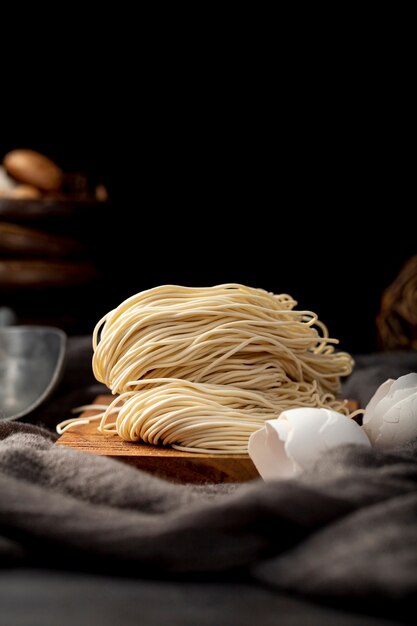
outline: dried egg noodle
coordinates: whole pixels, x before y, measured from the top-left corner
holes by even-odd
[[[100,320],[93,333],[93,370],[96,378],[118,396],[109,407],[90,407],[100,410],[99,414],[91,418],[73,418],[61,423],[57,429],[60,434],[77,423],[100,420],[98,429],[104,434],[117,434],[124,440],[169,445],[180,450],[221,454],[246,453],[250,434],[263,426],[265,420],[276,418],[283,410],[294,407],[326,407],[348,414],[345,404],[334,397],[340,386],[340,377],[351,373],[353,361],[347,353],[333,351],[337,340],[329,338],[326,327],[313,312],[294,310],[296,302],[286,294],[274,295],[263,290],[236,284],[226,284],[208,288],[193,288],[165,285],[142,292],[128,299]]]

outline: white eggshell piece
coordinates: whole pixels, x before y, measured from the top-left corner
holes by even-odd
[[[379,435],[375,443],[376,446],[384,449],[400,445],[417,437],[417,391],[415,390],[413,395],[406,398],[401,402],[397,403],[384,415],[382,427],[380,428]]]
[[[276,427],[278,420],[271,420],[266,422],[265,426],[251,435],[248,446],[248,452],[257,470],[264,480],[273,480],[277,478],[288,478],[294,475],[295,471],[294,466],[286,453],[283,440],[281,441]]]
[[[395,381],[389,380],[382,384],[366,407],[363,423],[363,428],[374,445],[381,448],[387,448],[399,445],[417,436],[417,373],[411,373],[399,378]]]
[[[379,434],[379,431],[383,421],[382,415],[378,419],[375,415],[375,410],[381,401],[386,397],[395,381],[394,379],[389,379],[381,384],[366,406],[362,422],[364,430],[372,442],[375,442]]]
[[[417,373],[409,373],[409,374],[399,377],[393,384],[390,391],[393,392],[399,390],[406,389],[417,388]]]
[[[319,457],[321,452],[327,448],[321,435],[320,430],[327,420],[327,416],[325,410],[310,408],[299,408],[282,412],[278,421],[286,420],[290,423],[291,428],[286,441],[285,448],[288,456],[301,467],[313,461]]]
[[[370,446],[369,439],[363,430],[352,420],[344,415],[327,409],[309,408],[301,408],[284,411],[278,419],[267,421],[264,427],[251,435],[248,447],[249,454],[261,476],[266,480],[289,478],[301,472],[304,468],[318,459],[324,451],[335,446],[347,444],[356,444]]]
[[[391,386],[391,388],[387,395],[380,400],[376,405],[373,412],[373,419],[378,422],[382,422],[384,415],[396,404],[401,402],[407,398],[415,393],[416,389],[408,388],[400,389],[393,391]]]
[[[370,447],[371,445],[368,437],[361,427],[352,419],[330,410],[328,412],[328,420],[322,427],[320,432],[327,448],[334,447],[340,445],[355,444],[364,445]],[[344,418],[346,419],[340,419],[340,417]]]
[[[372,413],[373,414],[375,407],[387,394],[395,381],[394,379],[388,379],[383,383],[379,386],[377,390],[370,400],[365,408],[365,413],[363,419],[363,424],[365,424],[367,420],[367,415],[369,420]]]
[[[286,441],[291,430],[291,427],[288,421],[284,419],[280,420],[276,419],[274,420],[270,420],[265,424],[268,432],[271,428],[275,429],[278,434],[279,438],[282,442]]]

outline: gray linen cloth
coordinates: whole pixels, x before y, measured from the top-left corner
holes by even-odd
[[[177,595],[177,616],[171,623],[248,623],[248,608],[242,597],[242,609],[229,605],[231,584],[237,593],[255,601],[259,623],[275,623],[270,613],[285,605],[288,620],[281,614],[281,623],[362,623],[414,623],[417,591],[417,441],[388,454],[350,445],[330,451],[297,480],[266,483],[260,480],[244,485],[211,485],[200,487],[172,484],[115,461],[55,446],[53,432],[30,424],[6,422],[0,423],[0,564],[13,574],[0,597],[7,625],[20,623],[22,601],[12,603],[23,580],[27,583],[28,616],[33,615],[32,624],[67,623],[65,615],[37,618],[35,593],[45,594],[34,581],[43,580],[42,570],[57,594],[80,592],[80,576],[85,577],[87,588],[96,589],[99,580],[123,595],[121,580],[129,587],[136,580],[148,580],[147,586],[140,585],[140,594],[166,589]],[[94,385],[89,368],[90,347],[84,339],[72,344],[64,380],[54,399],[36,417],[49,426],[66,417],[62,407],[90,400],[101,388]],[[370,396],[376,379],[394,376],[405,366],[408,372],[415,360],[414,353],[404,366],[401,356],[388,362],[376,375],[367,361],[357,369],[357,381],[348,381],[351,398],[356,389]],[[227,608],[217,613],[209,608],[208,593],[214,593]],[[112,593],[100,601],[110,610],[101,623],[110,624]],[[212,620],[197,614],[199,596]],[[147,619],[136,623],[157,623],[155,614],[144,609]],[[190,593],[190,616],[183,601],[178,598]],[[372,375],[372,385],[365,384],[368,369]],[[317,611],[305,601],[324,608]],[[160,608],[167,607],[166,600],[160,599]],[[53,607],[52,591],[47,600]],[[13,576],[17,582],[10,593]],[[360,613],[360,621],[351,611]]]

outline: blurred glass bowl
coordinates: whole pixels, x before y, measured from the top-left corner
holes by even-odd
[[[60,379],[63,369],[66,347],[66,334],[57,328],[47,327],[16,326],[12,327],[0,328],[0,420],[14,420],[30,413],[50,396]]]

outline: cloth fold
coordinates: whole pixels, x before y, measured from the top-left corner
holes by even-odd
[[[14,423],[1,423],[0,431],[0,558],[2,562],[86,570],[98,568],[102,571],[145,577],[239,572],[276,588],[314,597],[378,600],[384,607],[417,598],[417,441],[396,452],[387,453],[356,446],[347,446],[331,450],[298,479],[265,483],[260,480],[243,485],[224,485],[201,487],[174,485],[116,461],[55,446],[51,433],[34,426]]]

